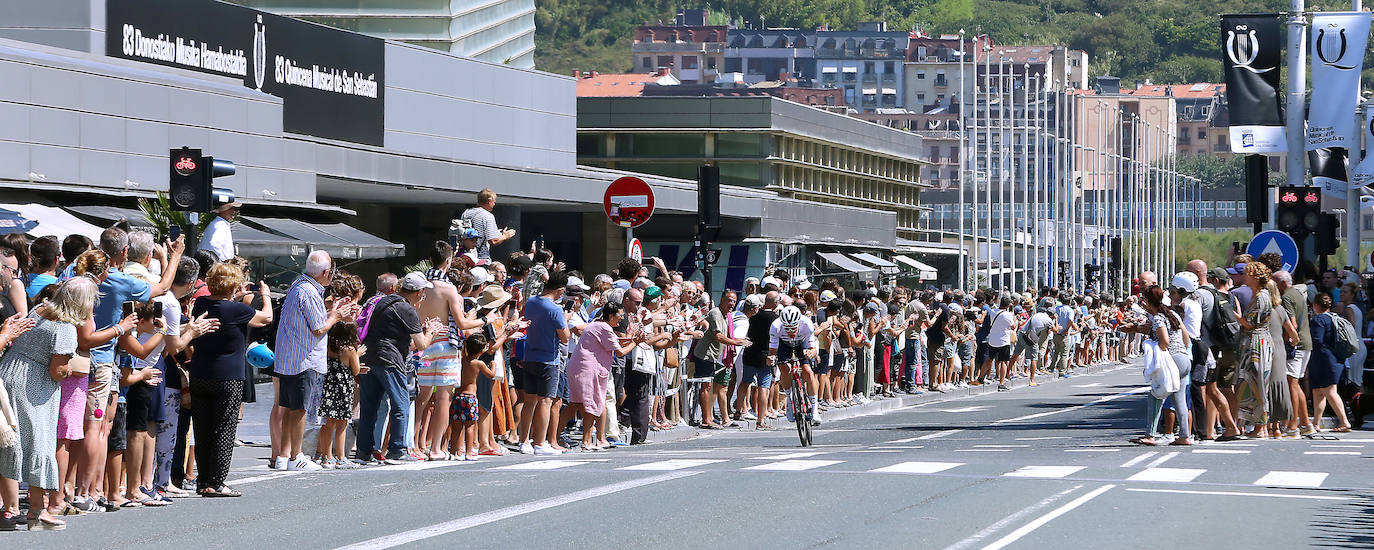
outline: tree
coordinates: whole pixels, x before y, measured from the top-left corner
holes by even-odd
[[[1203,189],[1213,189],[1242,188],[1245,180],[1244,157],[1240,155],[1233,155],[1226,157],[1222,157],[1210,155],[1183,155],[1178,158],[1176,167],[1179,173],[1187,174],[1198,178]]]

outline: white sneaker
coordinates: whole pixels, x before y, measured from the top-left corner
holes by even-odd
[[[534,448],[534,454],[537,456],[554,456],[561,455],[562,451],[558,450],[547,444],[545,444]]]
[[[757,420],[757,416],[751,412],[746,412],[741,415],[741,419],[746,420]]]
[[[272,463],[271,468],[275,469],[280,471],[288,469],[289,461],[287,457],[276,457]]]
[[[294,460],[285,468],[289,471],[318,471],[323,468],[317,463],[311,460],[303,454],[298,454]]]
[[[520,445],[519,452],[522,454],[531,455],[536,453],[535,448],[529,442],[525,442]]]

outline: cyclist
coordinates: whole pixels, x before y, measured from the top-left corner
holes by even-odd
[[[782,309],[777,320],[770,326],[769,341],[769,351],[770,359],[777,362],[796,360],[800,363],[800,367],[811,414],[811,425],[820,425],[820,416],[816,413],[817,401],[817,383],[810,364],[817,356],[818,345],[813,323],[803,316],[799,308],[789,305]],[[788,391],[792,383],[790,373],[781,371],[778,381],[784,393],[788,398],[785,408],[789,417],[792,417],[793,405]]]

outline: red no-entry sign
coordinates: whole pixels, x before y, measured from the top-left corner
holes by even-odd
[[[603,205],[606,213],[611,223],[624,227],[631,228],[637,227],[647,222],[654,212],[655,202],[653,191],[647,183],[638,177],[626,176],[617,179],[609,185],[603,198]]]

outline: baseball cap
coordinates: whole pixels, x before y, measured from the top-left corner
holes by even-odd
[[[644,301],[651,301],[657,299],[661,297],[663,293],[661,288],[657,286],[650,286],[644,290]]]
[[[800,290],[804,291],[809,289],[813,286],[807,279],[802,279],[794,283],[794,287]]]
[[[570,276],[565,287],[567,290],[572,291],[584,292],[591,289],[589,288],[580,277]]]
[[[628,290],[631,286],[628,280],[620,279],[613,282],[613,288],[624,290]]]
[[[468,228],[463,231],[462,236],[463,239],[478,238],[480,236],[476,230],[472,228]]]
[[[820,293],[820,303],[827,303],[833,301],[837,299],[837,295],[833,291],[829,290],[825,290]]]
[[[400,284],[402,290],[413,292],[429,288],[433,288],[433,283],[428,280],[421,272],[411,272],[404,277]]]
[[[1239,263],[1231,267],[1226,269],[1226,272],[1231,275],[1235,275],[1242,274],[1247,264],[1245,263]]]
[[[760,282],[758,278],[754,277],[750,276],[752,277],[747,277],[745,280],[745,285],[754,284],[759,284]]]
[[[1228,269],[1220,267],[1216,267],[1210,270],[1210,276],[1220,281],[1230,281],[1230,276],[1228,272]]]
[[[473,267],[470,271],[474,281],[474,286],[480,287],[491,280],[492,277],[488,271],[488,270],[483,267]]]
[[[782,286],[782,282],[776,278],[771,276],[767,276],[762,279],[762,285],[766,286],[768,285],[772,285],[779,288]]]

